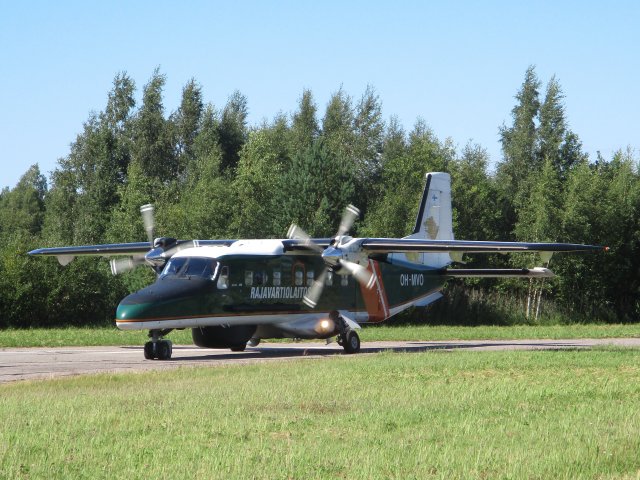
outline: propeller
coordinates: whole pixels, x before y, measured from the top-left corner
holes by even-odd
[[[323,271],[313,283],[303,298],[303,302],[311,308],[315,308],[322,294],[329,270],[339,273],[343,270],[354,277],[361,285],[368,289],[372,288],[375,282],[375,277],[363,265],[346,259],[341,247],[352,239],[346,235],[360,215],[359,209],[352,205],[348,205],[345,209],[336,235],[327,249],[323,249],[315,243],[309,235],[299,226],[292,224],[287,233],[288,238],[302,240],[304,246],[322,256],[326,265]]]
[[[112,274],[117,275],[128,272],[144,264],[151,265],[157,273],[161,267],[163,267],[167,260],[176,253],[181,250],[195,246],[194,241],[182,242],[178,243],[174,238],[164,238],[154,239],[155,224],[154,211],[154,206],[151,204],[147,204],[140,207],[141,214],[144,226],[149,242],[150,249],[146,254],[137,256],[111,259],[110,264]]]
[[[127,272],[132,270],[138,266],[145,263],[144,257],[125,257],[123,258],[119,258],[111,259],[109,263],[110,263],[111,271],[112,275],[119,275]]]
[[[341,237],[350,231],[353,225],[358,218],[360,214],[360,210],[351,204],[346,207],[336,236]]]
[[[149,242],[151,248],[155,247],[154,246],[154,231],[155,227],[154,210],[154,206],[151,204],[147,204],[140,207],[140,213],[141,211],[144,226]]]
[[[320,275],[312,284],[303,298],[303,302],[311,308],[315,308],[324,288],[324,283],[329,271],[329,267],[325,267]]]
[[[314,251],[319,254],[322,254],[323,249],[312,241],[312,239],[303,229],[293,223],[289,228],[287,236],[290,239],[304,240],[304,246]]]

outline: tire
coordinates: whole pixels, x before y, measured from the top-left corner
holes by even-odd
[[[241,352],[245,351],[246,345],[246,344],[242,345],[238,345],[230,347],[230,350],[233,352]]]
[[[144,346],[144,358],[148,360],[151,360],[155,358],[154,354],[154,350],[153,343],[151,342],[146,342]]]
[[[160,360],[167,360],[171,358],[172,350],[172,345],[168,342],[163,340],[157,342],[157,358]]]
[[[355,331],[351,330],[347,332],[343,347],[347,354],[351,354],[359,352],[360,348],[360,340],[358,335]]]

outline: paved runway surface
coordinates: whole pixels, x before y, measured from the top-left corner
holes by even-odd
[[[197,366],[213,366],[299,359],[318,359],[344,354],[343,349],[334,343],[329,345],[316,342],[262,344],[255,348],[249,348],[244,352],[203,349],[191,346],[173,346],[173,359],[166,361],[144,360],[142,346],[104,347],[15,348],[0,350],[0,383],[22,380],[53,378],[63,376],[108,372],[127,372]],[[640,347],[640,338],[619,339],[537,340],[478,341],[364,342],[360,355],[376,353],[387,350],[399,352],[420,352],[436,350],[450,350],[466,349],[471,350],[580,349],[603,345],[613,345],[627,347]]]

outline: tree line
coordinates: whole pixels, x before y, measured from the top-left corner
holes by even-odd
[[[566,119],[562,88],[554,76],[544,85],[530,66],[517,92],[509,123],[499,127],[502,157],[492,170],[485,148],[472,142],[459,149],[451,139],[440,140],[421,118],[407,131],[396,117],[382,119],[382,101],[371,86],[356,100],[339,88],[321,113],[310,90],[304,90],[293,114],[277,114],[272,120],[249,126],[247,98],[235,91],[221,108],[205,102],[201,87],[194,78],[184,86],[179,107],[168,115],[163,104],[164,75],[156,70],[143,88],[141,104],[135,104],[136,84],[125,72],[116,76],[103,111],[91,113],[65,156],[47,179],[34,164],[13,188],[0,192],[0,327],[102,324],[112,321],[115,306],[125,294],[152,281],[152,273],[145,268],[113,278],[106,261],[80,257],[64,268],[53,259],[31,258],[24,253],[36,247],[136,241],[146,239],[138,207],[149,202],[156,205],[157,235],[184,238],[283,238],[292,221],[304,227],[311,235],[325,237],[335,233],[345,204],[354,203],[364,212],[353,233],[361,236],[402,237],[411,231],[427,171],[445,171],[451,173],[455,238],[474,240],[554,241],[609,245],[610,253],[599,255],[556,255],[549,265],[560,277],[545,281],[460,280],[449,283],[448,300],[425,314],[421,309],[412,315],[413,321],[494,322],[506,311],[526,323],[557,314],[568,320],[636,321],[640,313],[640,178],[634,152],[622,149],[608,158],[590,159]],[[464,258],[469,266],[539,266],[538,256],[524,255],[474,255]]]

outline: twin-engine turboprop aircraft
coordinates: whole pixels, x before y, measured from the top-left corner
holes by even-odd
[[[334,337],[347,353],[359,352],[360,340],[356,331],[362,323],[379,323],[412,306],[425,306],[439,299],[445,281],[452,277],[549,277],[554,275],[548,268],[519,269],[473,269],[449,268],[455,262],[462,262],[463,253],[518,252],[529,251],[540,252],[541,262],[546,263],[554,252],[596,252],[608,249],[602,246],[555,243],[532,243],[453,240],[450,177],[447,173],[428,173],[413,233],[405,238],[352,238],[348,233],[359,214],[355,207],[348,206],[334,238],[312,239],[299,227],[292,225],[286,239],[236,240],[179,240],[164,237],[154,239],[153,206],[145,205],[141,210],[149,242],[49,248],[30,251],[30,255],[53,255],[64,266],[78,255],[125,256],[111,261],[112,273],[117,274],[145,264],[156,270],[157,278],[153,284],[124,298],[118,306],[115,319],[117,327],[124,330],[148,329],[150,340],[144,347],[145,359],[171,359],[172,343],[162,338],[174,329],[191,328],[194,344],[207,348],[228,348],[238,352],[269,338],[327,339]]]

